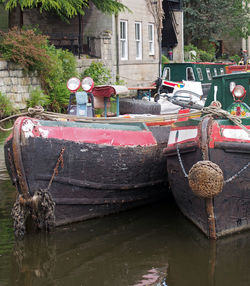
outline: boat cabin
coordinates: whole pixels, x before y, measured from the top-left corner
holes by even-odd
[[[246,72],[250,72],[250,66],[248,65],[228,65],[230,66],[226,66],[226,72],[227,74],[231,73]]]
[[[222,109],[226,110],[233,115],[244,117],[250,117],[250,73],[246,72],[242,72],[240,73],[236,73],[221,75],[214,78],[206,101],[205,106],[209,106],[213,101],[218,101],[222,104]]]
[[[167,63],[163,65],[162,79],[176,82],[185,80],[188,81],[198,81],[202,83],[202,87],[204,96],[206,97],[210,88],[213,77],[219,75],[225,74],[226,72],[225,68],[227,64],[221,63],[214,63],[198,62],[200,63],[192,62],[187,62],[183,63]]]

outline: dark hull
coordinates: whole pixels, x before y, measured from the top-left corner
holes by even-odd
[[[55,209],[56,226],[102,216],[117,212],[159,200],[166,196],[166,162],[165,164],[166,157],[162,151],[166,146],[167,143],[160,143],[156,145],[148,146],[113,146],[85,143],[81,143],[55,139],[46,139],[38,137],[30,137],[23,140],[21,144],[21,152],[23,168],[26,178],[30,195],[33,196],[36,190],[47,188],[55,167],[61,150],[65,148],[63,156],[64,167],[58,169],[58,174],[53,180],[50,190],[53,200],[56,204]],[[12,143],[13,139],[6,141],[5,148],[5,156],[7,168],[13,180],[16,175],[12,173],[12,169],[8,154],[13,154]]]
[[[244,230],[250,228],[250,174],[249,169],[244,171],[235,179],[230,182],[225,184],[221,193],[211,199],[200,198],[194,194],[189,186],[187,177],[185,178],[177,156],[175,151],[167,157],[167,166],[170,186],[178,206],[185,216],[189,219],[209,237],[211,237],[211,225],[208,200],[211,200],[211,205],[213,209],[215,221],[215,235],[218,237]],[[222,143],[209,150],[209,160],[215,163],[220,167],[224,174],[224,180],[230,178],[250,162],[250,151],[249,144],[240,144],[240,149],[234,144],[226,143]],[[187,173],[195,163],[202,160],[202,152],[198,146],[189,148],[183,144],[180,151],[183,164]]]

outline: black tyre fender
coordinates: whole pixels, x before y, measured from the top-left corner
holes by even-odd
[[[120,110],[120,114],[150,114],[159,115],[161,111],[161,106],[160,104],[156,102],[143,100],[127,98],[123,98],[125,99],[120,99],[120,103],[119,106]]]

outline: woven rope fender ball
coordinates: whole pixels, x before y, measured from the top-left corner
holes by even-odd
[[[224,178],[223,173],[219,166],[216,164],[208,160],[203,160],[205,161],[200,161],[193,165],[189,172],[188,177],[189,185],[194,194],[200,197],[205,198],[211,198],[217,195],[222,191],[224,182]]]

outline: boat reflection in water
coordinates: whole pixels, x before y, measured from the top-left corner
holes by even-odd
[[[249,271],[250,259],[250,231],[214,241],[208,240],[196,227],[183,217],[172,201],[171,205],[168,201],[163,203],[130,211],[116,215],[73,225],[66,228],[58,228],[50,234],[40,233],[27,235],[23,241],[17,241],[13,251],[13,262],[11,272],[12,285],[97,285],[142,286],[146,285],[163,286],[192,286],[196,285],[209,286],[224,285],[231,286],[235,285],[242,286],[249,285],[250,277]]]
[[[57,228],[51,233],[31,233],[26,235],[23,240],[16,241],[13,251],[13,264],[10,272],[11,274],[12,285],[104,285],[131,285],[137,286],[163,284],[167,274],[168,262],[168,256],[167,245],[165,238],[167,228],[163,227],[157,221],[164,223],[165,217],[159,217],[157,213],[157,206],[152,206],[99,219],[91,220],[71,225],[67,227]],[[156,213],[155,217],[151,214]]]

